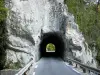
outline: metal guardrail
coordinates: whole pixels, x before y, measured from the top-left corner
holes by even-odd
[[[34,61],[32,58],[31,61],[24,67],[17,73],[14,75],[26,75],[27,71],[29,70],[32,65]]]
[[[72,63],[75,63],[76,65],[76,69],[79,64],[80,67],[83,71],[83,73],[88,73],[92,72],[93,74],[94,75],[100,75],[100,69],[97,69],[83,64],[78,61],[68,58],[66,58],[66,60],[64,61],[66,61],[73,65]]]

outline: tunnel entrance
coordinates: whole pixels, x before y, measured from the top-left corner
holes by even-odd
[[[39,49],[40,51],[40,57],[59,57],[63,58],[64,54],[65,47],[64,42],[63,35],[59,32],[51,32],[43,34],[40,45]],[[48,52],[46,49],[46,48],[49,43],[54,45],[55,47],[55,51],[53,52]]]

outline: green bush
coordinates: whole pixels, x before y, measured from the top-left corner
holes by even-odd
[[[2,8],[1,6],[0,11],[0,22],[5,20],[7,16],[7,9],[6,8]]]
[[[5,20],[7,16],[7,8],[5,8],[5,4],[4,0],[0,0],[0,22]]]

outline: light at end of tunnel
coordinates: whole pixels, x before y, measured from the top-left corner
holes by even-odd
[[[46,46],[46,52],[55,52],[56,50],[55,45],[52,43],[48,43]]]

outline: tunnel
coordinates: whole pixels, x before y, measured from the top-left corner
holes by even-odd
[[[50,32],[48,33],[44,33],[41,39],[41,41],[39,47],[40,54],[40,58],[43,57],[58,57],[63,58],[64,54],[65,46],[63,37],[64,35],[59,32]],[[50,43],[54,44],[56,49],[55,52],[46,52],[46,47],[48,43]]]

